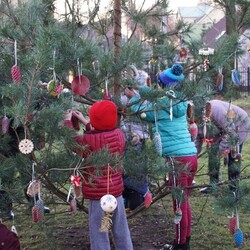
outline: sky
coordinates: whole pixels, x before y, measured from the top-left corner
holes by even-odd
[[[176,11],[178,7],[185,7],[192,6],[196,6],[199,1],[200,0],[168,0],[169,4],[169,9]],[[64,8],[65,6],[64,2],[63,5],[61,0],[57,0],[57,7],[60,13],[64,12]],[[136,0],[136,4],[137,2],[139,5],[144,1],[145,1],[145,7],[150,7],[152,4],[152,0],[140,0]],[[110,5],[110,0],[101,0],[100,9],[108,5],[109,7]],[[93,4],[96,1],[92,1]],[[68,2],[72,2],[72,0],[71,1]]]
[[[175,10],[179,7],[185,7],[192,6],[196,6],[199,1],[200,0],[169,0],[169,6],[170,8]]]

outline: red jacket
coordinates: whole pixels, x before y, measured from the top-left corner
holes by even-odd
[[[93,166],[86,169],[87,174],[84,175],[84,179],[82,181],[82,190],[84,198],[95,200],[99,200],[102,196],[108,193],[113,195],[117,197],[121,195],[123,191],[122,169],[113,169],[111,165],[109,171],[109,177],[108,174],[108,166],[103,166],[102,170],[102,174],[97,173],[97,169]],[[121,129],[117,128],[109,131],[92,131],[86,132],[81,136],[74,137],[79,145],[86,146],[84,152],[76,152],[81,155],[85,158],[92,152],[97,151],[100,149],[107,147],[112,154],[118,154],[120,157],[123,154],[125,145],[125,137]],[[109,185],[107,184],[109,179]]]
[[[10,230],[3,224],[0,223],[0,250],[18,250],[22,249],[20,247],[19,237],[18,239],[17,235]]]

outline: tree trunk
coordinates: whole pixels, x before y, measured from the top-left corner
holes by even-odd
[[[114,0],[114,33],[113,31],[114,39],[114,65],[118,66],[120,64],[118,64],[120,56],[121,44],[121,0]],[[118,70],[117,70],[114,76],[114,93],[115,97],[119,97],[120,95],[120,73],[118,73]]]

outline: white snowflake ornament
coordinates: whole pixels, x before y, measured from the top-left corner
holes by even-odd
[[[24,140],[21,140],[19,144],[19,148],[20,152],[24,154],[28,154],[32,152],[34,148],[34,145],[32,141],[27,139],[22,139]]]
[[[107,194],[103,196],[100,201],[101,208],[102,208],[104,212],[108,212],[109,213],[113,212],[116,208],[117,206],[117,202],[116,198],[113,195]]]

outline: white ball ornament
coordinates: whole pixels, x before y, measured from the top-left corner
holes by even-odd
[[[116,208],[117,206],[117,202],[116,198],[113,195],[107,194],[103,196],[100,201],[101,208],[102,208],[104,212],[109,212],[109,213],[113,212]]]
[[[142,114],[140,115],[142,119],[145,119],[146,117],[146,113],[142,112],[144,113],[140,113]]]

